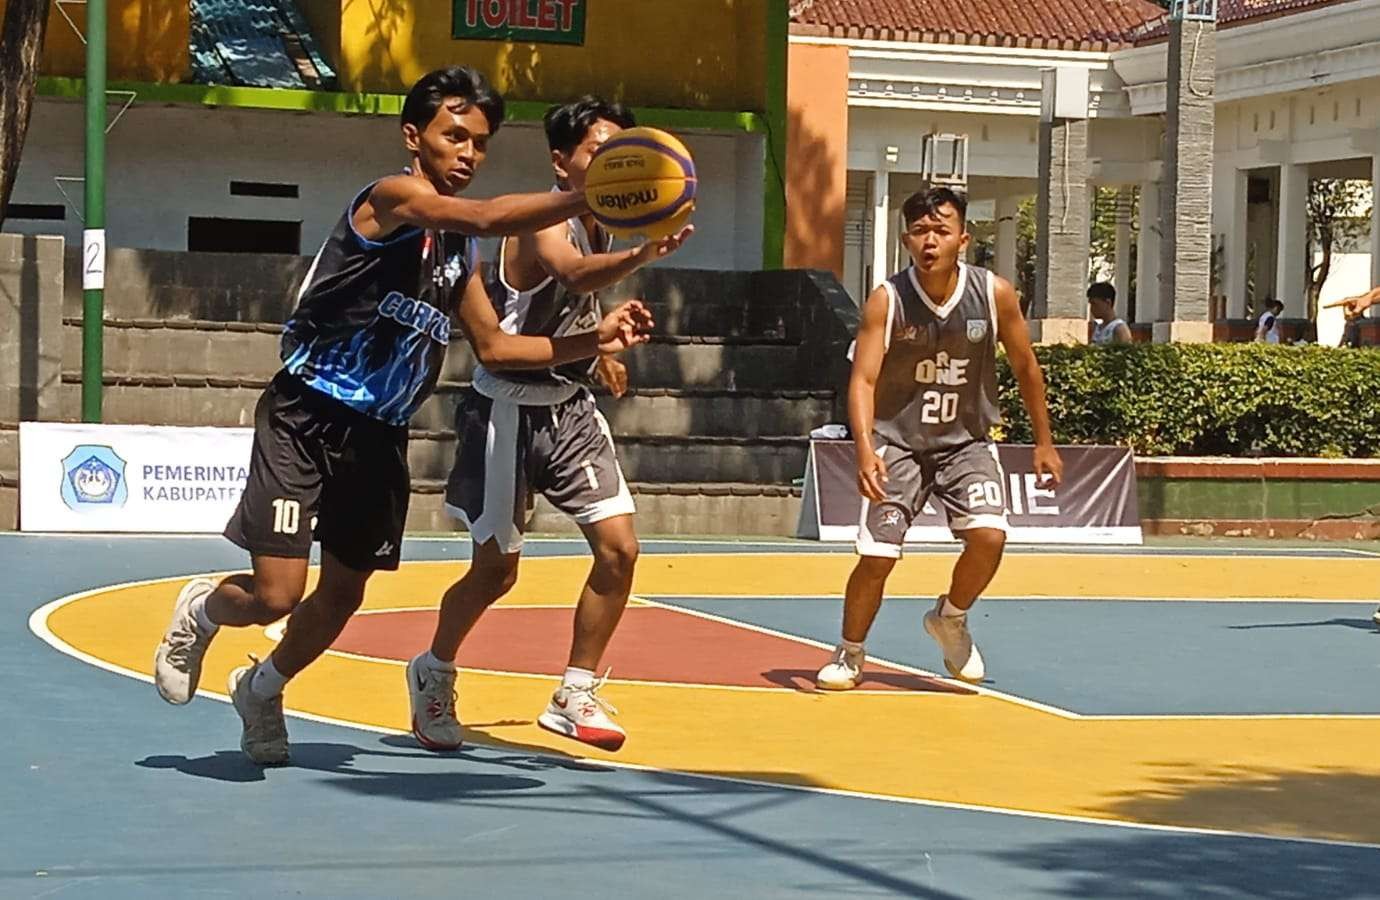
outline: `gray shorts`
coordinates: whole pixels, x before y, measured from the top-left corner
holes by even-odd
[[[456,430],[459,444],[446,489],[446,509],[467,526],[476,544],[495,539],[503,553],[515,553],[523,546],[523,528],[529,503],[538,492],[579,524],[590,524],[636,511],[620,468],[609,429],[590,392],[581,390],[569,399],[553,405],[521,405],[507,400],[491,399],[471,389],[464,393],[457,411]]]
[[[957,535],[974,528],[1008,529],[1004,481],[995,443],[972,442],[947,451],[917,454],[907,449],[879,443],[876,450],[887,467],[886,500],[877,504],[863,497],[856,551],[863,556],[899,558],[902,554],[905,533],[931,497],[937,498],[947,517],[950,529]]]

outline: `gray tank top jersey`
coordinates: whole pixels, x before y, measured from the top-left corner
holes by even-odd
[[[506,239],[499,242],[499,251],[488,281],[487,289],[503,330],[511,334],[550,337],[567,337],[597,330],[601,317],[597,293],[582,294],[570,292],[554,277],[549,277],[530,290],[520,291],[508,285],[504,272]],[[592,359],[539,370],[507,370],[492,374],[503,380],[526,383],[565,384],[591,382],[596,361]],[[576,218],[566,222],[568,240],[585,256],[608,252],[613,238],[596,226],[594,235],[589,234],[580,220]]]
[[[944,451],[975,440],[988,441],[991,428],[1001,423],[996,380],[996,312],[993,275],[985,269],[961,264],[955,294],[939,305],[924,294],[913,266],[884,281],[889,300],[885,354],[876,386],[874,431],[882,441],[918,452]]]

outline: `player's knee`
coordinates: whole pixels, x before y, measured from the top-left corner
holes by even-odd
[[[875,583],[884,582],[888,577],[895,566],[897,560],[891,557],[877,556],[860,556],[855,570],[857,576],[864,580]]]
[[[596,564],[610,573],[622,578],[631,579],[640,551],[640,545],[636,537],[631,536],[613,542],[601,544],[595,552]]]
[[[303,587],[295,585],[272,582],[256,583],[254,596],[257,603],[258,625],[269,625],[289,615],[301,602],[303,595]]]
[[[998,556],[1002,554],[1006,540],[1006,534],[1003,530],[994,528],[974,528],[965,533],[964,538],[966,545],[976,551],[989,555]]]
[[[490,603],[494,602],[511,591],[517,582],[518,570],[516,562],[509,564],[505,561],[478,565],[471,569],[464,579],[467,586]]]

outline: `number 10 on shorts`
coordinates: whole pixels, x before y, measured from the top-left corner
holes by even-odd
[[[289,499],[277,498],[272,501],[274,512],[274,519],[273,532],[281,534],[296,534],[299,528],[300,514],[300,505],[298,501]]]

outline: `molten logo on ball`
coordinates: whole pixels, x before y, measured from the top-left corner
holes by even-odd
[[[653,188],[617,194],[602,194],[598,196],[598,202],[601,207],[625,210],[654,203],[659,199],[659,191]]]

